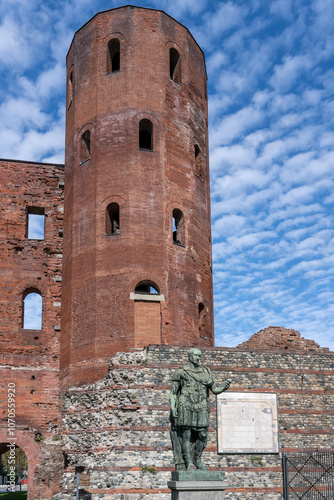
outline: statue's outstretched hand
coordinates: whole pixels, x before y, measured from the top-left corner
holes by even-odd
[[[223,386],[219,387],[217,387],[214,383],[211,387],[211,390],[213,394],[218,395],[225,391],[230,387],[231,381],[232,380],[228,379],[224,382]]]
[[[230,386],[232,381],[230,380],[232,379],[227,379],[224,383],[225,390],[227,390]]]

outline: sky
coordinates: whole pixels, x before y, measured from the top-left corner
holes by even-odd
[[[161,9],[189,28],[205,53],[208,75],[210,153],[216,345],[234,347],[267,326],[282,326],[297,330],[304,336],[334,350],[334,189],[334,0],[241,0],[237,1],[185,0],[153,0],[149,2],[133,1],[132,5]],[[98,12],[123,5],[121,1],[87,0],[0,0],[0,45],[1,89],[0,158],[64,163],[65,90],[65,57],[75,31]]]

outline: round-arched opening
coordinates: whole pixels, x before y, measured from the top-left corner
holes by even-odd
[[[85,162],[90,159],[91,143],[90,132],[91,131],[87,130],[82,134],[81,140],[80,151],[80,162],[81,164]]]
[[[195,173],[199,178],[201,181],[203,178],[202,159],[201,149],[200,148],[197,143],[196,145],[195,143],[194,148],[195,168]]]
[[[73,97],[73,86],[74,88],[73,81],[73,70],[71,70],[69,74],[68,80],[67,91],[67,105],[68,109],[71,103],[72,103]]]
[[[185,244],[184,218],[182,211],[176,208],[173,211],[172,215],[173,235],[173,243],[179,245],[184,246]]]
[[[119,39],[115,38],[109,41],[107,47],[107,73],[111,73],[115,72],[120,71],[120,43]]]
[[[159,296],[160,292],[159,287],[152,281],[148,280],[143,280],[137,284],[135,288],[134,293],[139,294],[158,294]]]
[[[181,60],[179,52],[174,48],[170,48],[170,78],[177,83],[181,83]]]
[[[139,123],[139,147],[140,149],[149,150],[153,150],[153,125],[151,121],[147,119],[142,119]]]
[[[199,329],[199,333],[202,338],[207,338],[205,337],[206,323],[206,311],[205,306],[201,301],[198,305],[198,313]]]
[[[5,487],[8,493],[13,493],[16,491],[27,491],[28,475],[28,461],[26,455],[22,449],[9,443],[0,443],[0,484]]]
[[[105,234],[108,235],[116,235],[120,234],[120,211],[119,206],[117,203],[113,202],[106,207],[106,215]]]
[[[37,290],[26,290],[23,294],[23,304],[22,325],[23,329],[42,330],[42,306],[43,301],[41,293]]]

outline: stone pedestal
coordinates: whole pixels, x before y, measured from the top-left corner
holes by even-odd
[[[223,473],[218,471],[176,471],[172,473],[171,481],[167,483],[169,489],[171,489],[171,500],[222,500],[224,497],[224,491],[227,487],[227,483],[223,483]]]

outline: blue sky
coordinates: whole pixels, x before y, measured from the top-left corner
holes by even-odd
[[[162,9],[189,28],[206,54],[208,75],[212,214],[216,345],[235,346],[268,325],[291,327],[322,345],[334,349],[334,233],[333,229],[334,189],[334,98],[334,2],[330,0],[245,0],[235,1],[158,0],[149,2],[132,2],[133,5]],[[63,163],[64,156],[65,74],[65,57],[75,31],[97,12],[122,5],[120,1],[56,0],[51,1],[21,0],[0,0],[1,124],[0,157]]]

